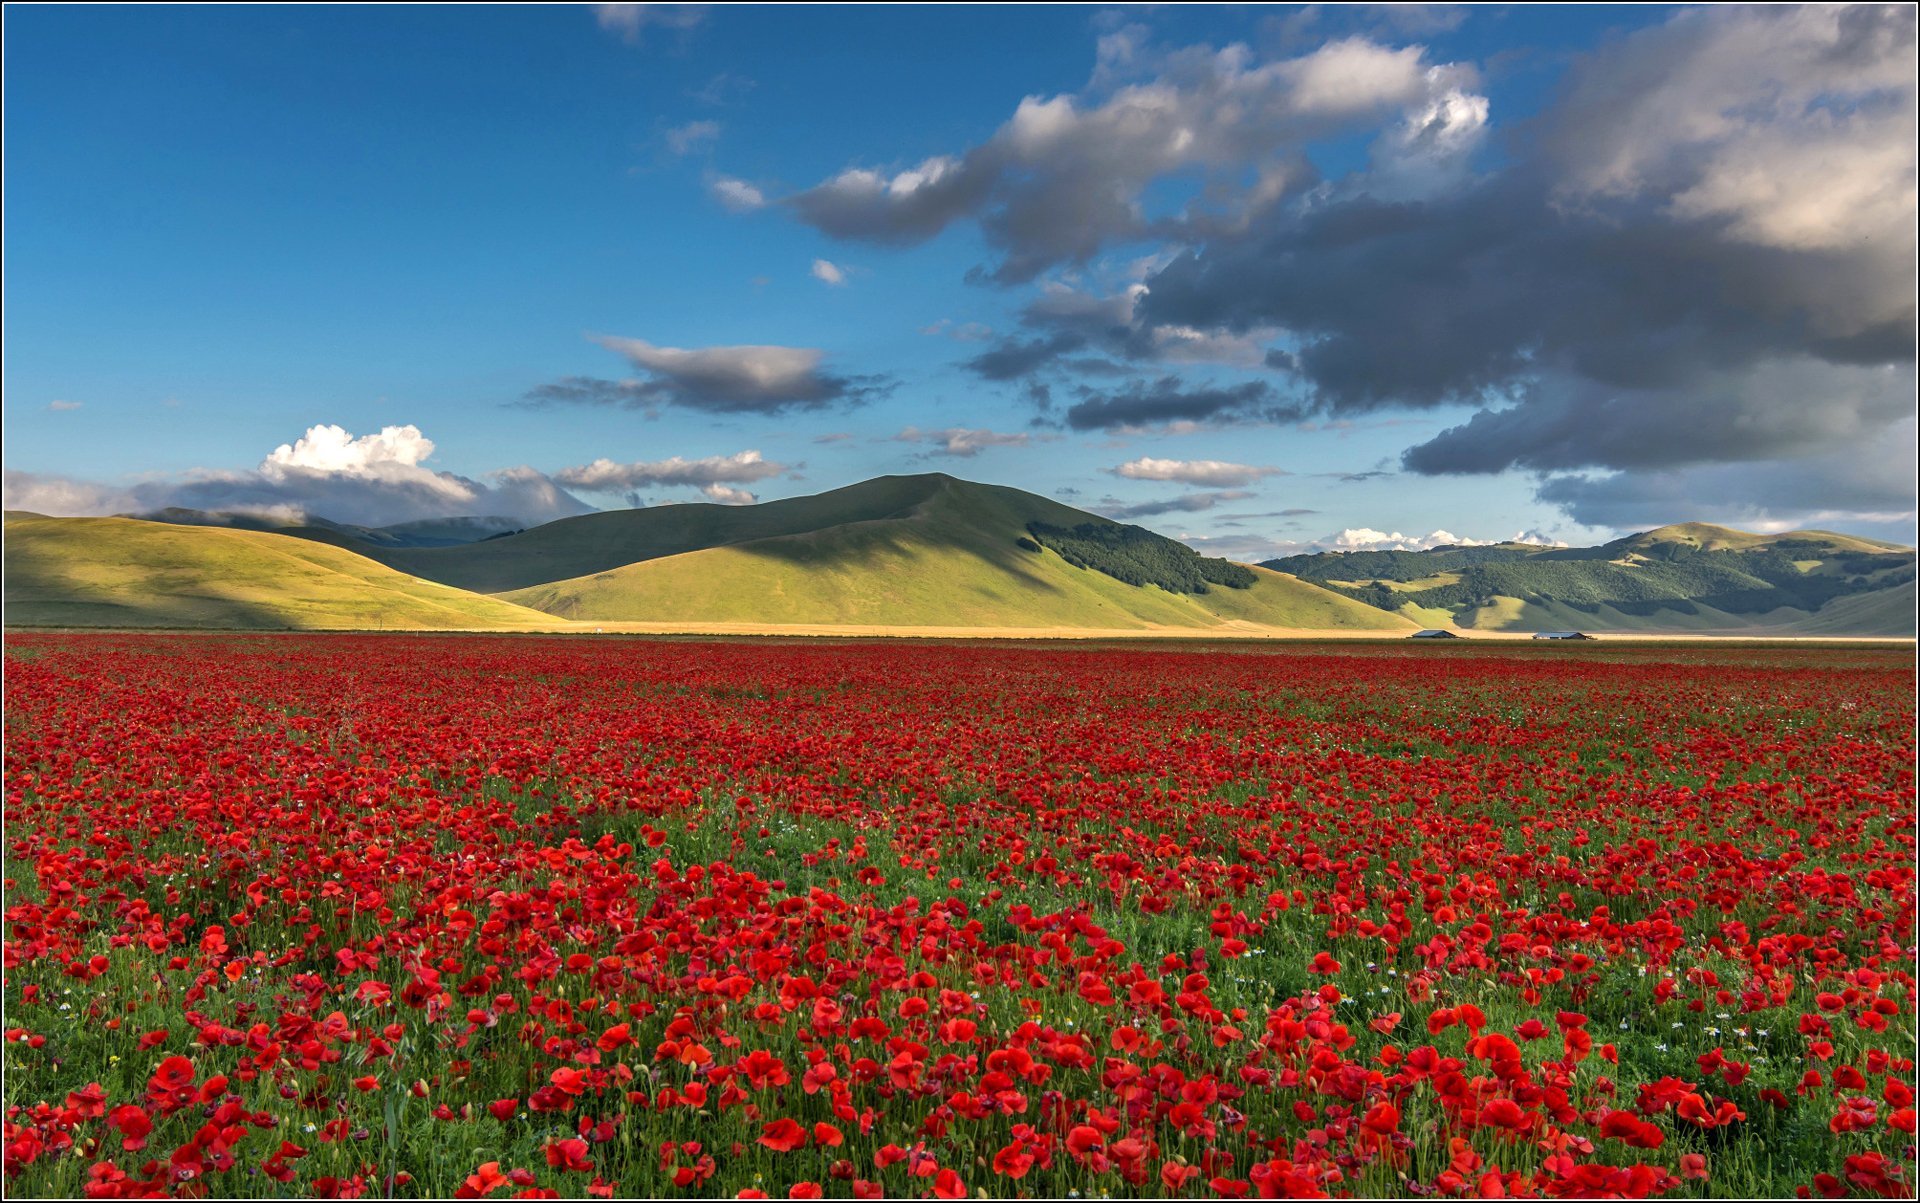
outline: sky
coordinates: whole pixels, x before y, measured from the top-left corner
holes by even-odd
[[[500,515],[526,525],[596,508],[801,496],[887,473],[938,472],[1037,492],[1231,556],[1517,538],[1581,544],[1680,520],[1773,531],[1810,526],[1912,542],[1915,529],[1916,11],[1910,6],[1779,8],[1521,7],[77,6],[5,9],[4,409],[6,506],[56,514],[143,512],[174,504],[380,524],[457,515]]]

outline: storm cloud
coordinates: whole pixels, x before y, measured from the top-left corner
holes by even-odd
[[[1178,376],[1168,375],[1153,381],[1135,381],[1116,389],[1103,391],[1085,387],[1078,390],[1081,400],[1064,410],[1063,424],[1072,430],[1137,430],[1174,425],[1229,424],[1236,422],[1278,420],[1288,414],[1271,385],[1261,380],[1221,386],[1184,384]]]

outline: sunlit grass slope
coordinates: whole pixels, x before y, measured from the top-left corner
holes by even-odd
[[[1029,493],[935,476],[882,479],[808,501],[847,500],[843,495],[866,490],[890,503],[882,514],[818,529],[686,552],[502,594],[510,601],[575,620],[969,627],[1192,628],[1244,623],[1270,627],[1399,631],[1411,629],[1408,621],[1279,573],[1256,569],[1257,583],[1246,591],[1218,586],[1197,597],[1127,584],[1099,572],[1073,567],[1051,551],[1028,551],[1016,544],[1032,520],[1070,526],[1100,519]]]
[[[352,552],[301,539],[253,531],[181,526],[122,518],[54,518],[9,512],[5,528],[5,619],[8,625],[332,629],[399,629],[532,628],[554,625],[546,616],[496,598],[478,595],[400,573]]]
[[[746,506],[680,504],[604,512],[558,520],[512,535],[450,548],[382,548],[342,542],[352,549],[409,574],[483,593],[500,593],[604,572],[638,562],[704,549],[821,530],[846,524],[903,517],[952,478],[932,475],[881,477],[824,493]],[[1063,506],[1053,506],[1064,514],[1078,513]]]

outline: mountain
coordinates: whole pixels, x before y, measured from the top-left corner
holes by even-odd
[[[339,523],[313,515],[297,523],[286,523],[258,515],[232,511],[205,511],[179,507],[168,507],[160,510],[119,516],[180,525],[222,527],[290,535],[343,546],[362,545],[389,548],[447,547],[482,541],[521,531],[523,524],[513,519],[494,516],[466,516],[418,520],[381,527],[371,527]]]
[[[1161,583],[1133,584],[1099,568],[1077,566],[1035,538],[1036,529],[1136,531],[1126,564],[1109,563],[1107,568],[1142,580],[1203,559],[1177,542],[1017,490],[931,474],[878,479],[810,498],[751,507],[679,506],[569,519],[498,541],[484,550],[523,551],[510,565],[517,572],[562,562],[561,549],[605,562],[643,547],[655,554],[620,565],[501,593],[508,600],[562,617],[590,621],[701,622],[940,627],[1052,627],[1107,629],[1239,627],[1407,631],[1408,622],[1274,571],[1241,569],[1247,587],[1208,585],[1204,593],[1180,591],[1191,584],[1176,571]],[[608,545],[618,536],[635,540],[618,554]],[[452,551],[423,554],[420,558],[453,559]],[[547,541],[548,556],[536,558],[531,549]],[[467,561],[477,549],[457,549]],[[608,542],[585,539],[589,530]]]
[[[346,629],[512,629],[556,626],[552,618],[511,603],[407,576],[350,551],[268,532],[115,518],[53,518],[14,511],[6,514],[4,548],[5,616],[9,625],[139,627]]]
[[[248,515],[168,511],[140,518],[78,519],[8,514],[5,544],[7,622],[34,625],[561,630],[627,624],[655,629],[840,627],[1251,633],[1309,630],[1405,634],[1420,626],[1509,631],[1560,629],[1641,633],[1913,635],[1914,550],[1819,530],[1766,536],[1698,523],[1659,528],[1587,549],[1516,544],[1294,556],[1253,567],[1202,556],[1179,542],[1032,494],[937,474],[882,477],[831,491],[752,506],[670,505],[576,516],[517,532],[506,519],[457,519],[368,528],[311,518],[291,525]]]
[[[1821,530],[1758,534],[1702,523],[1686,523],[1634,534],[1593,548],[1553,548],[1522,544],[1442,547],[1418,552],[1392,551],[1308,554],[1266,561],[1272,568],[1424,624],[1490,630],[1586,629],[1592,631],[1860,635],[1914,635],[1914,549]]]

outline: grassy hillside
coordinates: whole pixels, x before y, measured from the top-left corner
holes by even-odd
[[[591,514],[552,522],[519,533],[454,547],[426,548],[379,547],[339,539],[339,544],[411,575],[482,593],[501,593],[603,572],[638,562],[704,549],[814,531],[850,523],[902,517],[925,500],[949,477],[931,475],[882,477],[824,493],[748,506],[727,506],[707,503],[668,505]],[[1079,513],[1060,505],[1061,514]]]
[[[1127,584],[1101,572],[1072,566],[1050,549],[1030,550],[1019,543],[1033,522],[1075,527],[1098,518],[1019,490],[928,477],[882,478],[874,492],[905,504],[883,516],[673,555],[506,593],[506,599],[565,618],[592,621],[733,622],[975,627],[1197,628],[1231,624],[1320,629],[1409,630],[1407,621],[1279,573],[1258,570],[1250,589],[1218,587],[1198,596]],[[859,487],[808,500],[845,502]]]
[[[401,574],[358,555],[313,542],[254,531],[175,525],[121,518],[51,518],[8,513],[5,530],[5,618],[8,625],[334,629],[339,628],[430,629],[529,628],[553,625],[548,617],[495,598],[480,596]]]
[[[1544,548],[1518,544],[1408,552],[1332,553],[1292,557],[1267,563],[1343,594],[1418,621],[1442,622],[1475,629],[1532,630],[1572,628],[1633,632],[1738,631],[1821,634],[1912,635],[1915,627],[1912,604],[1913,549],[1818,530],[1762,535],[1697,522],[1664,527],[1590,548]]]

